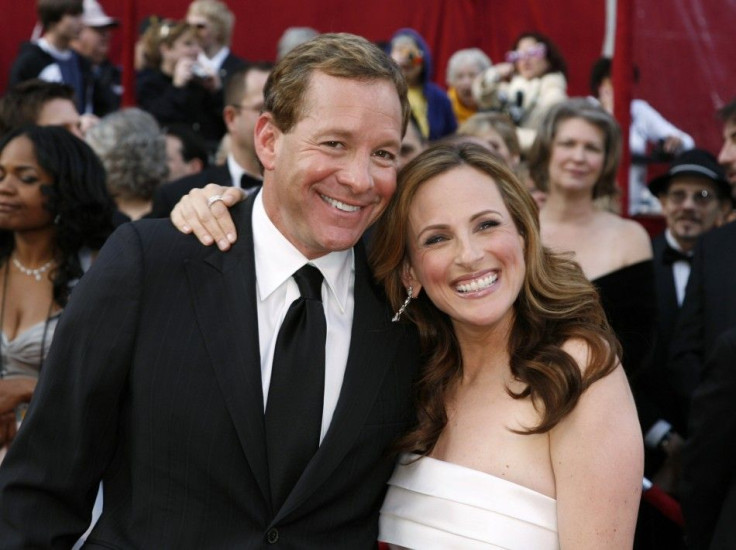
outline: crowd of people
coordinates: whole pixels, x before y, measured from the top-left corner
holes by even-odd
[[[192,0],[182,20],[146,17],[137,48],[136,107],[121,108],[121,72],[107,57],[110,34],[119,24],[96,0],[37,0],[41,36],[22,46],[0,105],[0,539],[7,548],[68,546],[219,548],[280,543],[285,548],[445,548],[449,547],[699,549],[736,547],[733,465],[736,460],[736,370],[736,307],[733,211],[736,203],[736,99],[719,109],[724,145],[714,156],[640,99],[631,104],[633,154],[658,146],[670,161],[667,171],[647,182],[645,169],[631,169],[641,211],[661,213],[666,230],[654,236],[616,210],[623,139],[613,113],[609,58],[595,62],[589,97],[568,97],[566,60],[551,38],[524,31],[501,63],[474,47],[455,52],[446,69],[446,89],[435,83],[430,47],[416,29],[402,28],[380,46],[350,34],[322,34],[303,26],[286,30],[274,63],[240,59],[229,50],[235,17],[222,0]]]

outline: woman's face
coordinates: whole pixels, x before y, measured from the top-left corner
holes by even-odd
[[[515,53],[517,58],[516,65],[517,72],[524,78],[529,80],[543,76],[548,70],[550,66],[546,56],[547,56],[546,46],[542,43],[529,36],[520,40]]]
[[[586,191],[592,198],[592,190],[601,177],[605,161],[605,149],[604,134],[602,130],[582,118],[569,118],[558,123],[557,130],[552,145],[552,150],[549,163],[549,189],[551,194],[560,191],[575,192],[573,191]]]
[[[18,136],[7,144],[0,154],[0,228],[12,231],[19,231],[40,229],[52,225],[53,215],[45,207],[47,200],[42,191],[43,187],[52,185],[53,180],[51,176],[38,165],[33,144],[27,136]]]
[[[169,46],[165,44],[162,45],[162,55],[164,60],[173,66],[182,58],[188,58],[196,61],[200,48],[193,31],[187,31],[180,36]]]
[[[422,288],[436,307],[450,316],[456,329],[508,329],[513,318],[513,306],[522,287],[525,275],[524,241],[517,229],[494,180],[484,173],[469,166],[460,166],[426,181],[417,192],[410,207],[408,238],[409,261],[403,283],[413,286],[415,296]]]

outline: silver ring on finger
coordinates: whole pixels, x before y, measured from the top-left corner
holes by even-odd
[[[207,199],[207,207],[210,208],[215,203],[219,201],[223,201],[224,199],[223,195],[219,194],[215,194]]]

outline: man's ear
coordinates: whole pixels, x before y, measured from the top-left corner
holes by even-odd
[[[256,153],[265,170],[273,170],[275,166],[275,162],[278,150],[278,142],[283,133],[280,130],[275,124],[270,113],[262,113],[259,117],[255,125],[254,132],[254,142]]]
[[[418,279],[417,279],[415,275],[414,270],[411,266],[408,260],[405,260],[402,267],[402,272],[401,279],[404,286],[407,291],[411,286],[412,290],[412,297],[416,298],[418,296],[422,286]]]

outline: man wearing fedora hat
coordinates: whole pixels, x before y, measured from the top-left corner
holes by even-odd
[[[693,388],[680,385],[684,380],[671,374],[668,359],[671,340],[685,294],[685,290],[690,274],[693,250],[699,237],[716,226],[722,224],[730,208],[730,187],[723,171],[712,154],[702,149],[692,149],[676,157],[666,173],[652,180],[647,187],[660,200],[666,221],[666,230],[652,240],[658,314],[656,338],[651,361],[635,383],[637,391],[637,403],[647,451],[644,472],[665,489],[674,492],[678,482],[681,452],[687,428],[688,399]],[[658,521],[658,517],[643,509],[640,517],[639,536],[661,542],[665,539],[669,548],[682,548],[680,528]]]
[[[123,89],[121,82],[121,68],[111,63],[108,57],[112,29],[119,26],[118,20],[106,14],[100,3],[96,0],[84,0],[82,19],[83,26],[77,38],[71,42],[71,47],[90,62],[94,89],[93,102],[93,111],[96,116],[103,116],[120,108]]]

